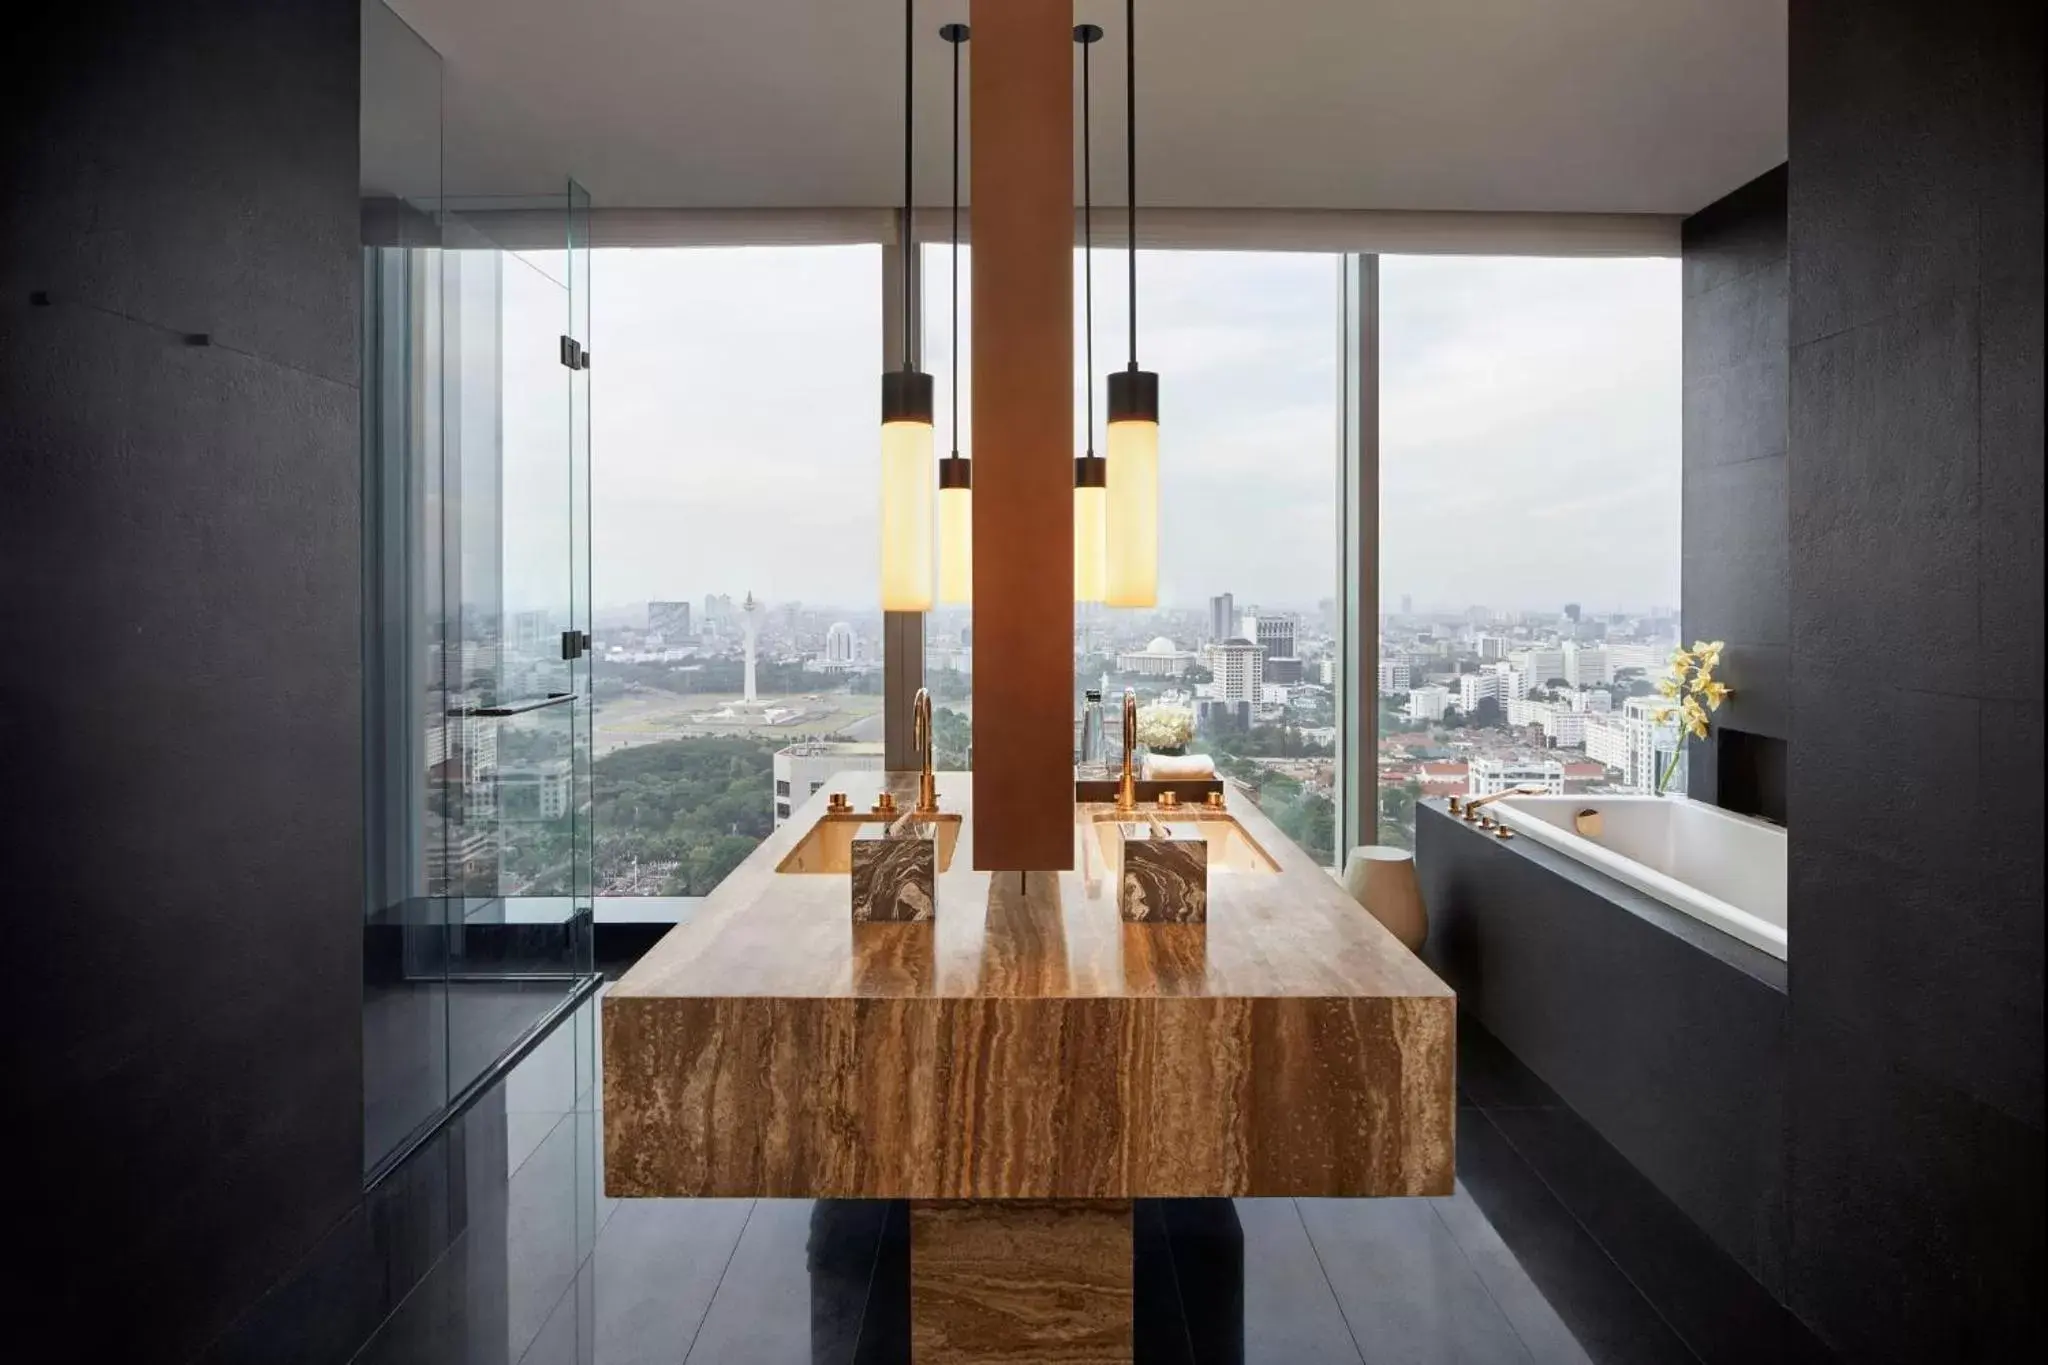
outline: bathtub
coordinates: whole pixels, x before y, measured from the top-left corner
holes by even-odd
[[[1787,834],[1784,829],[1680,796],[1510,796],[1488,804],[1487,811],[1517,833],[1548,846],[1781,960],[1787,957]],[[1598,813],[1598,834],[1581,834],[1576,829],[1581,813]]]

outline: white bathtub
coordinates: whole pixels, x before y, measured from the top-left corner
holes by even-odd
[[[1787,834],[1784,829],[1680,796],[1507,796],[1486,809],[1517,833],[1547,845],[1736,938],[1784,960],[1787,954]],[[1576,816],[1588,811],[1600,813],[1600,834],[1590,837],[1575,832]]]

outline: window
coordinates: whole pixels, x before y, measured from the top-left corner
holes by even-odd
[[[1680,264],[1674,259],[1561,259],[1387,256],[1380,259],[1380,638],[1376,676],[1380,841],[1412,845],[1415,800],[1537,782],[1556,792],[1649,790],[1677,744],[1675,731],[1650,723],[1650,684],[1678,637],[1681,434]]]
[[[1078,717],[1086,689],[1102,689],[1112,745],[1121,740],[1117,699],[1128,686],[1147,704],[1182,705],[1199,714],[1192,751],[1211,754],[1226,777],[1248,791],[1289,836],[1326,865],[1336,862],[1334,699],[1341,673],[1336,577],[1339,410],[1338,257],[1326,253],[1140,251],[1141,362],[1162,376],[1161,598],[1156,610],[1076,606],[1074,711]],[[968,611],[941,606],[927,617],[926,677],[935,699],[935,741],[943,766],[964,766],[972,711],[972,637]],[[1094,252],[1094,427],[1101,454],[1106,375],[1128,360],[1124,251]],[[952,314],[947,246],[927,245],[924,257],[924,364],[936,379],[939,452],[950,449]],[[1076,253],[1075,456],[1086,440],[1088,383],[1082,334],[1084,263]],[[961,388],[971,371],[968,249],[961,249]],[[972,455],[972,422],[961,414],[960,448]]]
[[[834,740],[880,754],[882,693],[874,458],[882,296],[882,248],[855,246],[597,250],[594,254],[594,322],[606,357],[594,404],[594,810],[597,895],[705,896],[789,813],[788,785],[774,778],[774,754],[797,743]]]

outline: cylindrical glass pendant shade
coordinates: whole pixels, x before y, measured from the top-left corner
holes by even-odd
[[[1108,490],[1105,486],[1105,460],[1092,455],[1077,458],[1074,494],[1074,594],[1076,602],[1097,603],[1104,601],[1107,567]]]
[[[1156,606],[1158,597],[1159,501],[1157,375],[1131,369],[1110,374],[1107,437],[1107,568],[1104,601],[1113,606]]]
[[[932,607],[933,559],[934,440],[931,376],[908,370],[883,375],[881,540],[881,597],[884,611],[926,611]]]
[[[937,497],[938,553],[938,598],[944,604],[965,605],[972,601],[972,516],[971,461],[956,455],[940,460]]]

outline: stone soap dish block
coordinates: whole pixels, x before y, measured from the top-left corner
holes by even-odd
[[[871,825],[856,832],[851,845],[851,915],[855,922],[927,922],[934,918],[937,853],[936,832],[930,824],[908,816],[892,823]]]
[[[1121,857],[1118,881],[1118,901],[1120,916],[1125,922],[1199,924],[1207,920],[1208,843],[1192,824],[1144,821],[1119,824]]]

